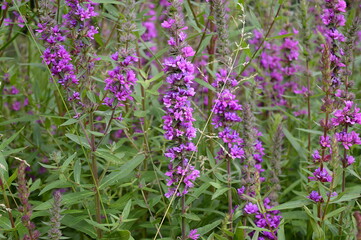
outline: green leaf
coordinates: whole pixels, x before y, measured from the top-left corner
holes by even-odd
[[[99,190],[100,189],[102,189],[110,185],[115,184],[120,180],[128,176],[138,165],[142,163],[145,158],[144,154],[141,154],[137,155],[131,160],[126,163],[122,166],[120,171],[115,171],[104,177],[100,184]]]
[[[214,237],[218,240],[228,240],[229,238],[224,237],[217,234],[214,234]]]
[[[85,221],[91,225],[104,231],[108,232],[111,231],[102,224],[99,224],[99,223],[89,219],[84,219]]]
[[[216,91],[215,88],[208,83],[201,79],[197,78],[195,78],[194,81],[206,88],[214,92]]]
[[[75,123],[78,122],[78,119],[70,118],[72,119],[69,119],[59,126],[67,126]]]
[[[299,155],[305,159],[306,159],[306,156],[304,151],[303,148],[302,149],[299,143],[298,143],[296,138],[294,138],[292,134],[285,128],[283,128],[283,132],[286,137],[294,148],[299,154]]]
[[[279,230],[277,232],[277,239],[280,240],[286,240],[284,229],[284,224],[281,223],[279,227]]]
[[[24,128],[23,126],[23,128],[18,131],[18,132],[14,134],[9,138],[3,141],[0,145],[0,151],[1,151],[11,143],[20,133]]]
[[[87,199],[88,199],[96,193],[93,191],[89,191],[85,190],[81,192],[71,193],[70,193],[63,195],[62,200],[62,205],[71,205],[83,202]],[[52,206],[53,201],[52,199],[40,204],[34,208],[34,210],[39,211],[43,210],[47,210],[51,208]]]
[[[122,213],[122,219],[124,220],[128,218],[132,204],[132,200],[130,199],[127,203]]]
[[[68,133],[64,135],[66,136],[74,142],[87,148],[90,149],[90,146],[86,139],[83,137],[78,136],[73,134]]]
[[[215,199],[226,192],[228,189],[229,188],[225,187],[223,188],[217,189],[215,193],[212,195],[212,199],[210,200],[214,200]]]
[[[342,212],[346,209],[348,208],[345,206],[340,208],[339,208],[327,214],[326,213],[325,219],[327,219],[336,215],[337,215]]]
[[[82,164],[81,166],[81,162],[79,158],[75,163],[74,166],[74,172],[73,170],[74,176],[74,181],[79,184],[80,184],[81,172],[82,169],[81,168]]]
[[[63,180],[58,180],[47,184],[44,188],[44,189],[41,190],[38,196],[39,196],[50,190],[54,189],[55,188],[63,188],[70,187],[71,185],[70,183],[62,181]]]
[[[10,124],[14,123],[27,122],[31,122],[37,120],[38,120],[38,116],[32,115],[25,115],[25,116],[17,118],[15,118],[5,121],[0,122],[0,126],[5,126],[3,125],[8,126]],[[21,128],[20,132],[22,130]]]
[[[119,153],[115,154],[111,152],[107,149],[98,149],[95,153],[97,156],[102,158],[108,162],[110,162],[117,165],[124,163],[123,157],[126,155],[123,153]]]
[[[184,217],[191,220],[196,221],[200,221],[201,219],[195,214],[191,213],[187,213],[183,215],[185,216]]]
[[[37,179],[34,183],[32,183],[31,187],[29,189],[30,192],[32,192],[36,190],[40,187],[41,183],[41,179]]]
[[[241,228],[240,228],[237,226],[235,230],[234,239],[235,240],[244,240],[245,238],[244,239],[245,234],[244,230]],[[239,225],[242,223],[240,222],[237,224]]]
[[[90,91],[87,91],[86,94],[89,100],[93,103],[97,103],[97,100],[95,95],[94,92]]]
[[[338,203],[348,201],[359,198],[361,197],[360,193],[348,193],[343,195],[339,198],[334,199],[336,200],[331,200],[332,203]]]
[[[88,235],[93,239],[96,239],[96,235],[94,227],[90,224],[84,221],[88,216],[87,215],[83,215],[74,217],[74,216],[67,214],[69,215],[65,215],[61,222],[66,226],[75,230],[75,231],[79,231],[84,233]]]
[[[295,128],[298,130],[309,133],[317,135],[323,135],[323,132],[315,130],[306,129],[300,128]]]
[[[75,153],[67,158],[64,162],[61,167],[61,172],[64,172],[69,164],[73,161],[77,153],[75,151]]]
[[[222,223],[222,220],[218,220],[210,224],[204,226],[197,229],[197,233],[201,235],[202,236],[209,232],[215,228],[221,223]]]
[[[292,220],[297,219],[308,220],[309,218],[305,212],[301,211],[288,211],[290,212],[286,212],[282,213],[282,217],[286,220]]]
[[[152,82],[157,80],[161,78],[162,76],[163,78],[164,72],[162,71],[160,72],[150,79],[146,81],[148,82]]]
[[[200,188],[195,189],[192,194],[188,198],[186,202],[187,205],[191,204],[194,200],[198,199],[200,195],[204,193],[208,188],[211,185],[207,182],[203,184],[199,187]]]
[[[0,178],[2,179],[4,176],[4,180],[7,181],[8,177],[8,165],[1,151],[0,153]]]
[[[104,133],[93,131],[87,130],[89,133],[95,136],[100,137],[104,136]]]
[[[118,230],[118,231],[110,233],[103,237],[102,239],[107,240],[132,240],[133,238],[128,230]]]
[[[244,229],[245,229],[257,231],[263,231],[270,232],[270,230],[268,229],[256,227],[244,226],[240,226],[237,228]]]
[[[289,34],[284,34],[271,37],[270,36],[267,40],[277,39],[281,39],[289,37],[295,35],[292,33],[287,33]]]
[[[299,200],[287,202],[274,207],[268,210],[271,211],[278,210],[291,209],[303,207],[305,205],[307,205],[311,203],[311,201],[310,200],[302,199],[304,200]]]
[[[137,110],[134,112],[134,116],[142,118],[146,116],[147,115],[147,111]]]

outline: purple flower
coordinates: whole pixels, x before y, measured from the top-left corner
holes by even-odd
[[[332,176],[330,176],[328,172],[324,167],[322,170],[319,168],[318,168],[314,171],[313,175],[315,176],[311,177],[308,177],[310,180],[324,182],[331,182],[332,180]]]
[[[272,101],[261,103],[264,104],[268,104],[272,106],[277,105],[282,106],[287,105],[287,101],[284,96],[286,92],[295,88],[296,84],[291,81],[291,77],[297,72],[299,68],[294,62],[299,59],[299,42],[289,37],[284,39],[281,45],[276,44],[273,42],[264,42],[264,49],[257,59],[260,67],[257,70],[253,68],[248,69],[245,73],[247,77],[262,70],[262,76],[256,76],[255,79],[258,84],[259,88],[263,90],[264,97]],[[255,38],[249,42],[257,47],[260,45],[263,39],[263,34],[256,30],[254,33]],[[284,30],[279,33],[281,35],[286,34],[289,32]],[[296,35],[297,30],[292,30]]]
[[[348,166],[353,164],[355,162],[355,158],[352,156],[348,155],[346,158],[346,163],[347,161]]]
[[[281,44],[281,49],[286,50],[286,54],[285,52],[286,58],[290,61],[297,60],[299,56],[299,52],[298,43],[299,45],[298,41],[294,40],[290,38],[285,38],[285,39],[282,45]]]
[[[119,60],[116,66],[113,70],[108,71],[108,77],[105,81],[106,85],[104,89],[109,91],[113,96],[104,98],[104,104],[112,108],[114,104],[119,107],[120,106],[124,106],[125,101],[134,99],[130,96],[133,92],[133,88],[137,80],[135,72],[129,66],[134,63],[138,61],[138,59],[132,56],[128,56],[122,59],[119,58],[118,54],[113,54],[111,58]]]
[[[225,157],[229,157],[232,159],[244,159],[243,140],[239,135],[238,131],[232,129],[235,125],[237,123],[241,121],[238,111],[242,110],[242,106],[238,102],[234,93],[231,91],[238,83],[231,74],[230,75],[226,69],[220,69],[216,75],[216,78],[213,86],[217,88],[217,98],[214,102],[213,111],[214,115],[212,120],[212,124],[219,131],[218,136],[224,144],[228,149],[227,155],[223,149],[217,153],[217,159],[221,159]]]
[[[318,151],[319,150],[315,150],[313,154],[312,155],[314,162],[320,162],[321,161],[321,157]]]
[[[253,214],[258,213],[259,210],[257,204],[254,204],[250,202],[246,204],[244,208],[244,211],[248,214]]]
[[[316,202],[322,202],[323,200],[321,195],[316,191],[312,191],[307,198],[308,198]]]
[[[334,114],[335,118],[332,118],[332,124],[335,126],[342,125],[346,125],[350,126],[356,124],[361,124],[361,115],[360,108],[356,107],[356,105],[351,101],[345,101],[345,107],[341,110],[336,110]]]
[[[157,20],[155,8],[155,5],[151,3],[148,3],[147,6],[149,9],[148,13],[147,13],[144,15],[148,18],[146,20],[142,22],[142,24],[146,29],[142,36],[142,39],[145,41],[150,41],[155,38],[157,37],[157,29],[155,23],[156,19]]]
[[[320,136],[320,145],[325,148],[329,148],[331,147],[330,138],[329,136]]]
[[[334,191],[335,192],[330,192],[332,193],[328,192],[327,195],[328,197],[329,195],[332,199],[332,197],[337,197],[338,195],[338,193]]]
[[[182,183],[185,185],[181,188],[183,189],[179,189],[175,196],[180,196],[184,195],[188,193],[190,188],[194,187],[194,183],[193,183],[200,175],[200,171],[196,170],[194,166],[187,166],[189,167],[180,166],[180,165],[176,167],[171,163],[170,165],[169,163],[169,171],[164,174],[168,177],[167,182],[167,186],[169,186],[168,192],[164,195],[168,198],[169,198],[174,194],[178,184],[181,180],[181,178],[183,178]],[[186,166],[187,161],[185,160],[184,159],[185,166]]]
[[[350,149],[353,145],[357,145],[361,144],[361,140],[358,133],[352,131],[348,133],[347,132],[343,132],[337,133],[335,135],[338,142],[342,143],[345,149]]]
[[[194,230],[190,230],[189,235],[187,236],[189,239],[196,240],[200,238],[200,234],[197,234],[197,229],[192,229]]]
[[[184,47],[182,50],[183,55],[184,53],[184,57],[189,57],[194,56],[195,52],[192,48],[193,47],[187,46],[189,47]]]
[[[1,9],[4,10],[7,8],[8,8],[9,4],[8,2],[4,1],[2,4]]]
[[[336,47],[337,42],[343,42],[346,40],[343,34],[336,29],[341,26],[344,26],[346,21],[344,16],[341,13],[346,11],[346,4],[344,0],[325,0],[325,7],[322,14],[321,18],[324,24],[325,24],[325,28],[321,30],[324,34],[329,45],[332,46],[331,51],[331,56],[330,60],[335,66],[342,67],[346,66],[341,62],[339,55],[342,56],[343,52],[342,48]]]
[[[19,101],[15,101],[12,105],[12,109],[15,111],[19,111],[21,108],[21,103]]]
[[[172,27],[172,26],[175,22],[175,20],[170,18],[170,19],[163,21],[161,24],[162,27],[168,29]]]
[[[228,89],[224,89],[222,92],[217,94],[217,99],[215,100],[214,109],[214,116],[212,120],[212,124],[213,124],[215,128],[222,127],[231,126],[235,123],[242,121],[240,117],[237,113],[237,111],[242,110],[242,107],[238,102],[235,95]]]
[[[242,187],[237,189],[237,192],[239,196],[243,195],[245,191],[245,187],[243,185]]]
[[[346,2],[343,0],[338,0],[336,4],[335,5],[335,10],[339,11],[340,12],[346,12]]]

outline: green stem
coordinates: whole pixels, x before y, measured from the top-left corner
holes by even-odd
[[[182,215],[182,225],[181,223],[182,238],[180,239],[185,240],[187,239],[186,232],[186,220],[185,216],[186,210],[185,195],[183,195],[181,199]]]
[[[90,139],[91,153],[90,153],[92,173],[95,186],[96,193],[95,196],[96,219],[99,224],[101,224],[101,206],[99,190],[99,183],[98,170],[96,158],[95,153],[96,149],[95,140],[95,136],[91,133]],[[90,128],[92,130],[90,131],[94,131],[94,115],[92,111],[89,115]],[[102,230],[99,228],[97,228],[97,236],[100,240],[102,237]]]
[[[233,207],[232,203],[233,201],[232,197],[231,180],[231,159],[227,159],[227,171],[228,179],[227,177],[228,185],[228,205],[229,223],[229,228],[232,233],[233,230]]]

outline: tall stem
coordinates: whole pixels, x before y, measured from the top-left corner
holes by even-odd
[[[341,192],[342,194],[345,190],[346,182],[346,175],[347,159],[346,161],[347,155],[347,150],[345,147],[344,151],[344,155],[342,161],[342,168],[343,166],[342,173],[342,179]],[[342,226],[343,222],[344,212],[341,212],[339,223],[339,235],[341,235],[342,231]],[[347,98],[348,96],[348,76],[346,76],[345,81],[345,94]],[[345,130],[346,134],[348,131],[348,126],[346,122]]]
[[[306,69],[307,87],[307,105],[308,111],[307,109],[308,119],[308,130],[311,130],[312,126],[311,119],[311,111],[310,96],[311,88],[309,72],[309,62],[307,58],[306,63]],[[310,161],[311,151],[311,134],[309,131],[308,136],[308,158]]]
[[[95,195],[95,201],[96,219],[99,224],[101,224],[101,206],[99,190],[99,180],[98,173],[97,162],[95,154],[96,148],[95,141],[95,137],[92,133],[90,139],[91,153],[91,166],[94,183],[96,192]],[[94,115],[92,111],[89,115],[89,117],[90,127],[92,132],[94,131]],[[100,240],[102,237],[102,232],[100,228],[97,228],[97,236]]]
[[[210,46],[209,44],[208,50],[209,58],[208,62],[210,71],[212,71],[213,73],[214,68],[214,64],[213,64],[215,57],[216,40],[216,36],[212,36]],[[208,99],[208,113],[211,114],[213,106],[214,92],[208,89],[207,95]],[[210,30],[211,32],[215,32],[215,28],[216,28],[215,24],[211,21],[209,22],[210,26]],[[210,150],[213,155],[214,147],[213,141],[210,141],[209,144]],[[208,77],[208,84],[212,84],[214,80],[211,74],[209,74]],[[208,132],[210,133],[214,133],[212,124],[208,124]],[[211,11],[210,16],[212,16],[214,10],[213,1],[211,1]]]
[[[0,178],[0,185],[2,189],[3,194],[6,208],[10,209],[9,210],[8,213],[12,228],[15,229],[15,224],[12,213],[11,212],[11,208],[10,203],[7,196],[5,189],[2,183],[2,181]]]
[[[182,240],[186,240],[187,239],[186,232],[186,220],[185,215],[186,211],[185,196],[184,194],[181,199],[182,215],[182,222],[181,226],[182,236]]]
[[[186,220],[185,215],[186,211],[186,207],[185,194],[183,194],[181,198],[181,205],[182,211],[181,209],[182,217],[181,215],[182,220],[181,224],[182,240],[186,240],[187,239],[186,232]],[[187,163],[186,165],[184,161],[182,163],[182,169],[188,168],[187,167]]]
[[[227,170],[228,180],[227,178],[228,184],[228,205],[229,223],[229,227],[230,231],[233,231],[233,207],[232,203],[233,201],[232,197],[231,180],[231,159],[227,159]]]

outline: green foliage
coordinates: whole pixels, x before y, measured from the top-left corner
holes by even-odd
[[[341,144],[335,148],[333,159],[323,167],[334,174],[332,183],[326,184],[309,180],[318,164],[313,162],[311,155],[319,146],[319,139],[324,133],[320,120],[326,117],[321,110],[324,94],[322,89],[321,40],[316,30],[323,5],[312,1],[233,0],[224,4],[229,10],[227,20],[232,62],[226,66],[217,60],[219,39],[213,14],[213,2],[184,0],[183,9],[188,34],[187,41],[197,53],[189,60],[196,64],[194,84],[196,93],[191,102],[197,130],[196,143],[198,150],[189,160],[200,172],[200,176],[184,199],[177,197],[166,198],[169,161],[164,155],[166,149],[175,143],[164,138],[163,120],[164,108],[162,100],[167,84],[163,61],[174,49],[168,46],[166,30],[159,26],[165,9],[157,0],[153,9],[156,16],[157,37],[150,42],[141,37],[147,30],[143,23],[149,20],[150,1],[93,0],[98,15],[91,22],[99,31],[91,41],[87,40],[85,51],[76,52],[76,40],[69,37],[63,44],[71,53],[77,77],[81,80],[80,97],[84,107],[68,99],[72,90],[57,83],[58,79],[50,75],[51,67],[44,63],[41,56],[46,47],[36,31],[41,20],[47,13],[42,1],[7,1],[10,7],[0,11],[0,91],[0,239],[23,239],[29,230],[22,220],[24,214],[19,195],[19,163],[25,160],[28,165],[26,175],[29,203],[32,208],[30,219],[45,240],[50,227],[43,223],[51,221],[53,202],[53,193],[60,190],[63,194],[61,204],[63,209],[60,223],[63,239],[98,239],[111,240],[158,239],[169,240],[180,239],[182,225],[188,233],[195,228],[202,240],[236,240],[257,239],[265,232],[272,232],[267,228],[258,228],[254,217],[244,211],[245,203],[253,202],[265,214],[279,210],[282,219],[275,235],[279,239],[358,239],[355,234],[361,234],[361,222],[353,213],[360,211],[361,149],[359,145],[351,148],[348,153],[356,157],[356,162],[347,168],[342,166],[344,154]],[[254,196],[241,197],[238,190],[243,186],[245,162],[250,159],[232,159],[229,172],[226,159],[217,158],[218,150],[230,151],[222,144],[212,123],[213,107],[218,89],[212,84],[222,68],[230,67],[239,83],[233,90],[240,104],[250,103],[257,129],[264,134],[260,137],[265,153],[262,164],[264,180]],[[306,86],[308,80],[312,90],[310,98],[310,116],[295,113],[307,109],[306,95],[295,94],[292,86],[280,95],[287,103],[279,104],[268,94],[277,90],[271,87],[259,88],[261,76],[268,83],[274,81],[260,65],[263,52],[270,50],[267,43],[279,46],[288,38],[297,39],[300,55],[297,63],[300,69],[291,79],[284,76],[284,81],[296,82],[299,87]],[[133,48],[140,61],[130,68],[137,73],[137,81],[132,97],[121,106],[109,107],[103,104],[110,92],[104,89],[108,71],[116,66],[110,57],[123,43],[125,31],[131,31],[135,38],[125,45],[127,50]],[[351,74],[342,76],[342,82],[353,81],[350,87],[355,103],[360,102],[360,39],[356,38],[352,44],[348,69]],[[358,1],[348,1],[346,26],[340,32],[357,31]],[[273,160],[276,136],[281,125],[282,137],[279,182],[275,182]],[[57,12],[49,17],[59,25],[70,10],[63,1],[55,1]],[[259,46],[250,45],[253,30],[261,30],[265,41]],[[281,189],[277,193],[277,198],[271,208],[265,208],[264,200],[269,197],[278,183]],[[312,190],[318,191],[323,199],[320,203],[313,201],[307,197]],[[13,12],[17,12],[27,21],[19,25]],[[245,133],[241,122],[236,128],[242,137]],[[101,58],[90,65],[89,62],[95,55]],[[232,213],[229,212],[228,198],[232,199]],[[10,95],[11,86],[20,91]],[[307,10],[314,5],[313,13],[308,15]],[[183,213],[180,206],[183,200],[186,207]],[[68,29],[71,35],[80,29]],[[5,26],[6,17],[13,23]],[[333,192],[338,192],[337,196],[328,197]],[[19,110],[13,106],[20,102]]]

